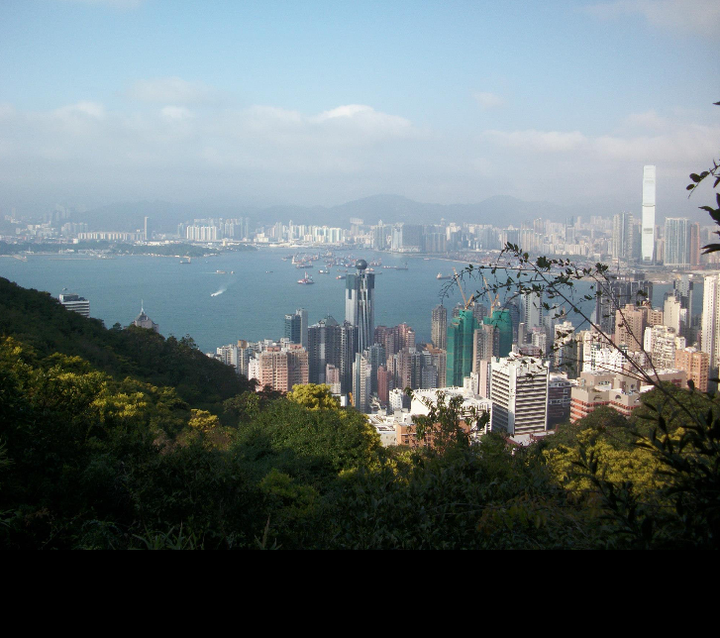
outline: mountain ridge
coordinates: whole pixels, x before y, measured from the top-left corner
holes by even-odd
[[[506,220],[508,224],[518,225],[540,217],[548,220],[561,222],[573,214],[573,209],[548,202],[529,202],[505,195],[496,195],[477,203],[465,204],[445,204],[418,202],[400,195],[378,194],[328,207],[324,206],[277,205],[267,207],[243,206],[236,207],[198,204],[179,204],[163,201],[120,202],[75,215],[75,221],[86,221],[92,230],[132,232],[143,227],[144,217],[148,216],[152,231],[167,233],[175,232],[178,224],[197,219],[217,217],[231,218],[248,216],[256,223],[266,222],[291,221],[297,224],[341,226],[348,227],[352,218],[361,218],[366,225],[376,225],[381,219],[384,224],[407,223],[436,224],[443,220],[458,223],[497,224],[498,220]]]

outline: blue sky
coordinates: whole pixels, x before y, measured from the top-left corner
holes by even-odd
[[[658,165],[659,214],[687,215],[703,202],[685,201],[686,176],[717,156],[720,126],[720,74],[715,61],[720,4],[710,0],[623,0],[606,2],[324,1],[273,2],[156,0],[3,0],[0,8],[0,208],[44,206],[54,201],[92,205],[130,199],[265,204],[334,204],[378,193],[395,193],[423,201],[475,202],[497,193],[613,212],[638,208],[643,163]]]

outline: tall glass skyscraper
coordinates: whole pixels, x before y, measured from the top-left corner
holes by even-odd
[[[690,267],[690,253],[689,220],[686,218],[666,218],[665,223],[665,240],[664,263],[667,266],[686,268]]]
[[[346,280],[346,292],[345,299],[346,321],[357,327],[357,352],[362,352],[373,344],[374,340],[374,284],[375,274],[367,272],[367,262],[361,259],[356,262],[357,274],[353,275],[348,274]]]
[[[292,343],[299,344],[307,349],[308,319],[308,311],[304,309],[299,309],[293,314],[285,315],[285,337],[289,339]]]
[[[648,264],[654,263],[655,255],[655,218],[656,212],[655,208],[656,198],[656,166],[649,165],[644,167],[642,197],[642,262]]]
[[[475,324],[475,319],[471,309],[464,309],[459,311],[458,316],[453,318],[447,330],[447,355],[446,382],[448,386],[463,386],[463,379],[471,374],[473,366],[473,348]]]

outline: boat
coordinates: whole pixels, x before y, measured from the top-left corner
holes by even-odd
[[[439,280],[449,280],[453,279],[453,275],[443,275],[440,273],[438,273],[436,279]]]
[[[346,279],[346,275],[338,275],[337,277],[336,275],[336,280],[342,280]]]
[[[185,258],[181,258],[180,262],[180,265],[184,265],[191,264],[191,258],[189,257]]]
[[[328,269],[324,269],[322,268],[318,270],[318,274],[330,274],[330,270]]]
[[[315,283],[311,277],[305,271],[305,276],[304,278],[297,281],[298,284],[305,285],[310,285]]]

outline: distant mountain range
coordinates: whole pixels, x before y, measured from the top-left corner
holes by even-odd
[[[362,219],[366,225],[376,225],[380,219],[384,224],[405,223],[429,224],[438,223],[443,219],[448,222],[490,224],[497,226],[518,225],[539,217],[547,220],[561,222],[577,212],[573,209],[546,202],[526,202],[510,196],[494,196],[476,204],[444,204],[422,203],[398,195],[376,195],[329,207],[318,206],[310,207],[283,205],[264,208],[254,207],[220,207],[216,205],[198,205],[176,204],[162,201],[113,204],[77,215],[75,221],[87,221],[91,230],[123,231],[130,232],[143,227],[145,215],[150,218],[150,227],[157,232],[175,232],[178,224],[196,219],[222,217],[226,218],[249,217],[259,224],[292,221],[297,224],[311,224],[348,227],[352,218]]]

